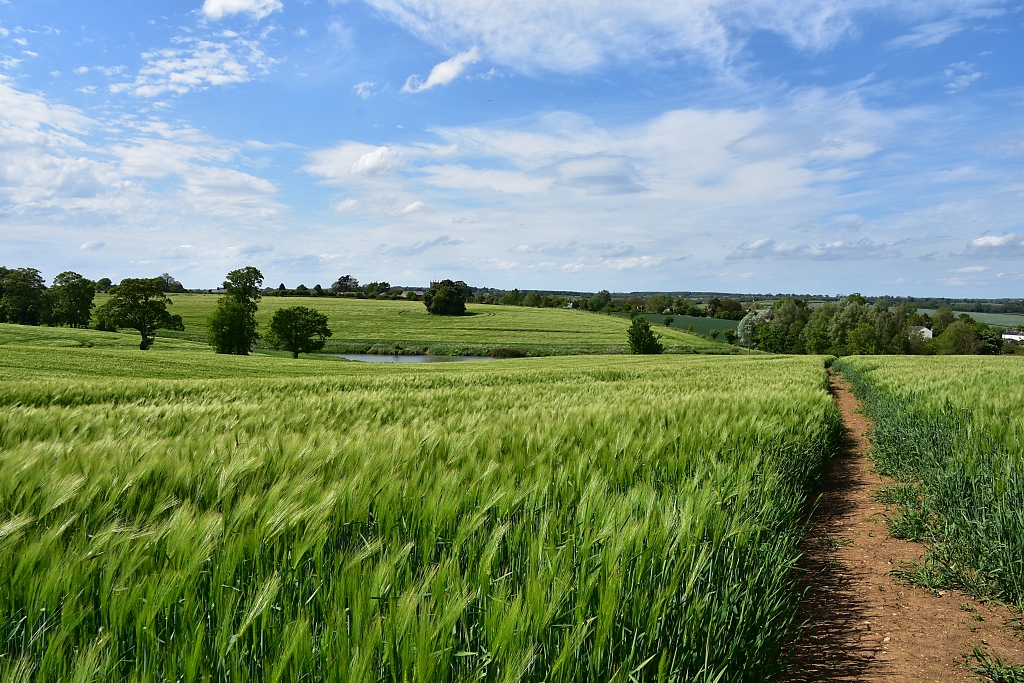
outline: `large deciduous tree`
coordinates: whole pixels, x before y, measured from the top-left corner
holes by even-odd
[[[271,346],[291,352],[294,358],[298,358],[299,353],[311,353],[321,350],[324,346],[326,337],[331,337],[332,333],[327,325],[328,321],[327,316],[314,309],[302,306],[279,309],[271,318],[266,340]]]
[[[0,268],[0,321],[25,325],[37,325],[48,319],[48,303],[45,284],[40,272],[34,268],[18,268],[12,269]]]
[[[83,328],[88,327],[91,317],[91,312],[95,305],[96,284],[90,280],[75,272],[67,271],[61,273],[55,277],[49,292],[51,311],[51,323],[58,325],[67,325],[74,328]]]
[[[259,338],[258,327],[255,316],[261,296],[261,286],[264,279],[262,274],[257,268],[250,266],[245,268],[231,271],[227,275],[223,285],[226,291],[225,295],[219,299],[217,307],[207,320],[208,339],[218,353],[227,354],[246,355]]]
[[[184,326],[180,316],[171,314],[167,308],[172,302],[161,289],[166,284],[162,277],[141,279],[127,278],[122,280],[108,301],[97,310],[97,316],[117,327],[126,327],[138,330],[141,336],[140,350],[146,350],[151,346],[156,330],[161,329],[184,331]]]
[[[433,283],[423,297],[424,304],[430,314],[450,316],[464,315],[466,311],[465,303],[473,293],[465,282],[446,279],[439,282]]]
[[[350,275],[343,275],[334,283],[331,288],[333,292],[341,293],[354,291],[359,287],[359,283],[357,279]]]

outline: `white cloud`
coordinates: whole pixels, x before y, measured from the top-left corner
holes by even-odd
[[[944,41],[948,38],[964,30],[966,26],[960,18],[953,18],[940,21],[922,24],[913,28],[909,33],[890,40],[886,45],[889,49],[920,48],[936,45]]]
[[[971,242],[971,246],[981,248],[998,248],[1008,246],[1013,246],[1024,245],[1024,240],[1022,240],[1022,236],[1014,233],[998,236],[987,236],[975,239]]]
[[[358,96],[365,100],[376,94],[371,89],[376,83],[368,81],[364,81],[353,86],[352,91]]]
[[[451,58],[434,66],[425,82],[420,83],[418,74],[410,76],[400,91],[406,93],[414,93],[428,90],[439,85],[447,85],[461,75],[466,68],[480,59],[477,48],[473,47],[469,50],[458,54]]]
[[[349,170],[349,174],[364,175],[378,175],[389,172],[399,165],[399,154],[385,146],[380,146],[362,155],[354,162]]]
[[[408,215],[422,209],[426,206],[426,203],[422,201],[415,201],[408,204],[398,211],[396,215]]]
[[[353,198],[349,198],[332,204],[332,209],[337,212],[342,213],[347,213],[353,211],[359,204],[358,200]]]
[[[636,0],[626,3],[607,0],[522,0],[500,3],[483,0],[364,0],[413,33],[443,50],[455,45],[477,45],[492,61],[525,71],[540,69],[572,73],[592,68],[608,60],[635,60],[675,53],[696,55],[712,65],[723,68],[742,52],[747,37],[762,31],[778,34],[799,50],[814,52],[826,50],[857,31],[856,20],[873,15],[912,21],[946,18],[942,15],[970,16],[993,4],[990,0],[907,0],[898,4],[883,0],[786,0]]]
[[[947,90],[947,94],[955,94],[965,89],[973,83],[974,81],[983,76],[982,72],[976,70],[975,65],[967,62],[959,62],[950,65],[950,67],[944,71],[944,75],[951,80],[946,84]]]
[[[81,66],[74,69],[73,68],[73,73],[81,75],[87,73],[90,69],[86,66]]]
[[[248,13],[258,20],[263,18],[274,12],[282,10],[282,3],[278,0],[205,0],[202,9],[203,14],[211,19],[218,20],[227,15],[242,13]]]
[[[9,56],[4,55],[0,60],[0,68],[9,69],[7,70],[13,69],[18,67],[22,60]]]
[[[990,269],[988,266],[970,266],[966,267],[955,269],[949,272],[964,273],[977,273],[984,272]]]
[[[262,51],[256,43],[240,39],[231,44],[191,38],[180,38],[175,41],[185,46],[181,48],[170,48],[142,54],[148,65],[141,69],[133,82],[118,83],[110,86],[112,93],[127,91],[137,96],[150,98],[166,93],[183,94],[193,90],[246,82],[251,79],[250,67],[265,73],[273,62]]]
[[[90,241],[81,245],[80,248],[81,251],[87,251],[100,250],[105,246],[105,242],[101,241]]]

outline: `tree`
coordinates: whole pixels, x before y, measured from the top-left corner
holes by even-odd
[[[99,279],[96,283],[96,287],[97,291],[101,292],[105,292],[109,290],[112,286],[112,282],[110,278],[105,277]]]
[[[717,329],[717,328],[713,328],[708,331],[708,335],[712,341],[717,340],[718,335],[720,334],[720,330]]]
[[[660,342],[660,335],[656,335],[651,329],[650,323],[643,316],[639,316],[634,318],[627,332],[627,339],[631,354],[659,354],[664,351],[664,347]]]
[[[611,302],[611,296],[608,290],[601,290],[587,301],[587,306],[591,311],[598,312],[603,310]]]
[[[16,323],[22,325],[38,325],[47,318],[49,313],[44,281],[39,271],[34,268],[22,268],[10,269],[2,268],[0,272],[0,322]]]
[[[165,283],[161,277],[145,279],[127,278],[121,281],[109,300],[97,310],[97,316],[115,327],[126,327],[138,330],[141,336],[140,350],[146,350],[151,346],[156,330],[161,329],[184,331],[184,326],[180,316],[170,314],[166,307],[173,303],[162,291],[162,287]]]
[[[343,275],[332,285],[331,290],[338,293],[355,291],[359,286],[358,280],[350,275]]]
[[[248,355],[249,351],[259,338],[255,315],[262,296],[261,287],[264,278],[261,272],[254,267],[251,266],[229,272],[223,285],[226,291],[224,296],[219,299],[217,307],[207,320],[207,335],[211,345],[220,354]]]
[[[463,282],[446,279],[439,282],[433,283],[423,297],[424,304],[430,314],[452,316],[464,315],[466,311],[465,303],[472,294],[471,289]]]
[[[301,306],[295,307],[280,309],[274,313],[271,319],[266,339],[271,346],[289,351],[293,354],[293,358],[298,358],[299,353],[311,353],[322,349],[325,343],[325,338],[333,335],[327,325],[327,316],[313,309]]]
[[[970,355],[977,354],[984,348],[979,339],[974,326],[962,320],[956,320],[950,324],[934,342],[935,350],[941,354]]]
[[[726,329],[723,335],[726,341],[730,345],[734,343],[737,337],[736,331],[730,328],[731,329]]]
[[[49,291],[51,312],[51,322],[58,325],[65,324],[73,328],[85,328],[89,326],[96,292],[96,284],[75,272],[67,271],[60,274],[54,278],[53,285]]]
[[[535,292],[531,291],[525,297],[522,302],[522,306],[527,307],[538,307],[541,303],[541,299],[539,295]]]
[[[663,323],[666,327],[670,327],[674,319],[672,316],[666,316],[663,321]]]
[[[181,283],[171,275],[165,272],[161,275],[161,279],[165,282],[162,286],[162,291],[170,293],[181,293],[185,291],[185,289]]]

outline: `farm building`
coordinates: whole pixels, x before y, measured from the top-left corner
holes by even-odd
[[[1024,330],[1005,330],[1002,335],[1002,339],[1005,341],[1013,341],[1020,342],[1024,341]]]
[[[908,332],[910,336],[919,335],[923,339],[929,339],[933,338],[933,333],[931,329],[927,327],[921,326],[910,326]]]

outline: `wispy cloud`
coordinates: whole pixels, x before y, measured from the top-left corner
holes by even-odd
[[[411,75],[401,89],[402,93],[416,93],[431,89],[440,85],[447,85],[461,75],[467,67],[480,59],[477,48],[473,47],[469,50],[458,54],[453,57],[434,66],[425,82],[420,82],[419,74]]]
[[[977,70],[974,64],[965,62],[958,62],[950,65],[943,73],[950,81],[946,84],[947,90],[947,94],[955,94],[967,88],[976,80],[982,77],[983,73]]]
[[[128,92],[141,97],[151,98],[166,93],[183,94],[196,90],[247,82],[252,78],[250,68],[265,74],[274,60],[267,57],[256,42],[240,39],[229,43],[186,37],[174,39],[181,47],[158,50],[141,54],[147,63],[138,73],[134,81],[117,83],[110,86],[111,93]]]

